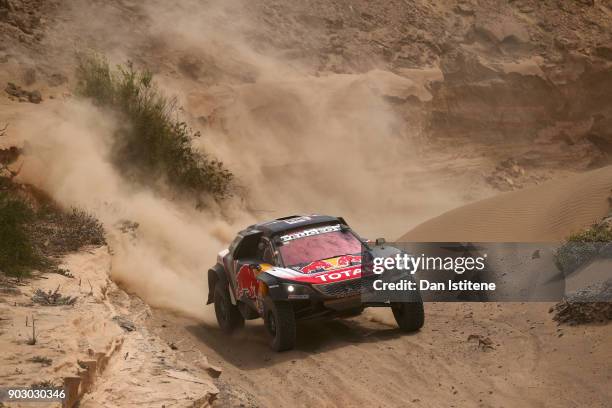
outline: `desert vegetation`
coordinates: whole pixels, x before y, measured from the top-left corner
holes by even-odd
[[[26,225],[32,221],[34,217],[34,212],[22,201],[11,197],[5,192],[0,192],[0,243],[0,271],[10,276],[14,276],[21,277],[27,275],[31,269],[44,267],[46,263],[44,258],[38,254],[30,237],[26,229]]]
[[[69,276],[69,272],[57,267],[56,258],[64,254],[78,250],[84,246],[91,245],[99,246],[105,244],[104,230],[102,224],[93,216],[82,210],[74,208],[65,211],[50,203],[45,204],[36,209],[25,199],[14,193],[5,191],[0,193],[0,271],[7,275],[20,278],[28,276],[33,269],[54,272]]]
[[[612,242],[612,225],[606,222],[602,222],[591,225],[590,227],[578,232],[571,235],[568,239],[569,242],[574,242],[589,243],[598,242],[603,243],[608,242]]]
[[[116,132],[112,157],[115,165],[123,174],[133,181],[150,186],[159,186],[161,181],[176,193],[188,196],[201,205],[209,198],[221,200],[231,195],[233,176],[218,160],[201,151],[194,149],[192,143],[194,139],[200,137],[200,133],[192,130],[185,122],[178,119],[178,107],[175,99],[167,97],[158,90],[153,81],[153,74],[148,70],[138,71],[130,61],[113,69],[103,56],[92,54],[79,54],[76,74],[77,80],[77,92],[82,96],[91,98],[96,105],[110,109],[120,116],[121,127]]]
[[[0,271],[8,276],[20,278],[29,276],[31,271],[36,269],[41,271],[54,272],[70,277],[70,272],[58,267],[58,257],[88,245],[100,246],[106,244],[103,226],[95,217],[83,210],[75,208],[64,210],[39,192],[28,186],[18,185],[7,177],[0,177],[0,210]]]

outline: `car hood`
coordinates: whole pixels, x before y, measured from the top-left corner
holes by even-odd
[[[314,261],[302,266],[291,268],[302,273],[308,274],[325,272],[354,266],[361,265],[361,255],[345,255],[336,257]]]
[[[276,267],[269,265],[262,267],[263,271],[282,279],[291,280],[298,282],[317,284],[322,284],[357,278],[361,276],[361,255],[345,255],[311,262],[298,268],[286,268]]]

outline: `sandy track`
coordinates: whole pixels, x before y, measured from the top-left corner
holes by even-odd
[[[531,242],[560,240],[588,225],[598,221],[607,214],[610,208],[612,193],[612,165],[600,169],[575,175],[565,179],[552,181],[538,186],[500,195],[452,210],[421,224],[400,238],[405,241],[475,241],[479,242],[494,241],[506,241]]]
[[[612,368],[608,365],[612,352],[607,342],[612,334],[612,326],[557,328],[547,313],[549,304],[447,304],[427,304],[427,323],[422,331],[413,335],[403,335],[393,326],[391,314],[384,310],[372,310],[357,318],[300,326],[296,350],[279,354],[268,350],[263,325],[255,323],[231,337],[224,336],[214,323],[180,316],[161,310],[156,311],[149,326],[164,339],[178,345],[180,354],[187,358],[201,351],[224,370],[217,384],[221,391],[218,406],[301,406],[348,407],[352,406],[479,407],[518,406],[538,407],[549,406],[578,406],[605,407],[612,397],[612,393],[607,385],[612,377]],[[467,341],[471,333],[492,339],[494,349],[483,351],[475,341]]]
[[[269,351],[262,323],[252,323],[232,337],[224,336],[210,316],[205,321],[179,316],[163,310],[156,311],[149,325],[165,340],[180,345],[179,349],[188,360],[191,353],[201,352],[225,370],[217,385],[221,390],[219,406],[351,406],[488,407],[515,406],[540,407],[608,407],[612,392],[608,386],[612,376],[610,337],[612,326],[557,327],[547,312],[551,305],[546,303],[463,303],[428,303],[426,309],[426,325],[419,333],[407,336],[398,331],[388,309],[368,310],[364,315],[348,320],[304,324],[299,327],[296,350],[280,354]],[[536,188],[505,194],[462,207],[422,224],[406,235],[404,239],[503,240],[556,240],[603,217],[609,210],[609,197],[612,186],[612,166],[562,180],[550,182]],[[478,340],[468,340],[470,334],[492,339],[492,348],[483,350]],[[207,311],[212,317],[212,306]]]

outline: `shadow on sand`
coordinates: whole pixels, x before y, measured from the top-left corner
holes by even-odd
[[[295,350],[279,353],[273,351],[269,348],[267,334],[261,321],[250,322],[242,329],[231,335],[224,334],[215,324],[204,323],[196,325],[187,325],[186,329],[196,338],[218,353],[220,357],[229,363],[246,370],[256,369],[272,365],[289,360],[299,360],[317,354],[359,343],[379,342],[411,335],[403,332],[396,328],[358,318],[343,320],[335,320],[319,322],[301,322],[297,328],[297,340]]]

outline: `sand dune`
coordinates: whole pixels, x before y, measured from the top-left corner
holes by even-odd
[[[610,211],[612,195],[612,165],[603,168],[518,191],[506,193],[452,210],[419,225],[401,237],[400,241],[455,241],[498,242],[503,241],[532,242],[555,241],[562,240],[570,234],[601,219]]]

